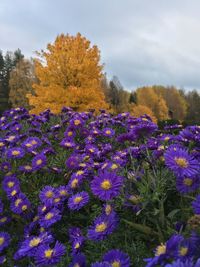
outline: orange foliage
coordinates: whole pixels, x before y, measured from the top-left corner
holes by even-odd
[[[34,95],[27,95],[30,105],[33,106],[32,112],[37,114],[46,108],[50,108],[54,113],[59,113],[63,106],[67,106],[76,107],[77,111],[87,110],[89,108],[107,108],[108,106],[104,99],[104,95],[101,89],[102,67],[99,62],[100,60],[100,53],[97,46],[90,46],[90,41],[89,41],[79,33],[75,36],[76,37],[62,34],[58,36],[53,44],[48,44],[46,52],[37,53],[41,58],[36,60],[36,75],[39,80],[39,84],[34,84],[33,86],[35,93]]]
[[[156,124],[157,120],[153,112],[149,107],[142,105],[136,105],[132,104],[131,107],[130,111],[131,115],[133,115],[135,117],[139,117],[145,114],[149,115],[153,121],[154,122],[155,122]]]

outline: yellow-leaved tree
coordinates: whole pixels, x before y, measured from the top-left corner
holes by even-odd
[[[152,121],[156,123],[157,121],[157,120],[153,112],[149,107],[142,105],[131,104],[130,107],[130,111],[131,115],[133,115],[135,117],[139,117],[145,114],[150,116],[152,120]]]
[[[108,108],[103,91],[102,92],[101,85],[102,71],[103,67],[100,63],[100,53],[97,46],[91,46],[89,41],[79,33],[75,36],[65,35],[64,34],[58,35],[54,43],[47,45],[47,51],[43,51],[38,54],[39,58],[35,60],[35,67],[36,75],[39,81],[39,84],[33,84],[34,94],[28,94],[29,103],[32,107],[31,112],[37,114],[47,108],[49,108],[55,113],[59,113],[63,106],[69,106],[76,109],[78,111],[85,111],[91,108],[93,109]]]
[[[168,118],[168,108],[164,99],[161,95],[156,94],[156,93],[152,87],[141,87],[143,88],[138,88],[136,91],[137,104],[140,105],[145,106],[151,109],[158,120],[163,120]]]

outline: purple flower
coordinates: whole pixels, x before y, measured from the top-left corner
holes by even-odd
[[[190,176],[192,177],[184,176],[183,177],[181,176],[177,177],[176,182],[176,187],[179,192],[183,194],[185,194],[196,191],[199,188],[200,184],[200,180],[198,176],[197,175],[195,176]]]
[[[31,151],[41,146],[42,144],[41,140],[37,137],[30,137],[26,139],[22,144],[22,146],[28,150],[29,151]]]
[[[165,265],[165,267],[200,267],[200,260],[199,258],[196,263],[197,264],[193,263],[192,259],[189,259],[185,261],[181,261],[179,258],[177,261],[175,261],[172,263]]]
[[[118,223],[118,219],[116,215],[115,214],[109,216],[101,215],[95,219],[95,220],[92,226],[89,227],[88,234],[88,238],[92,240],[102,240],[104,239],[116,229]]]
[[[27,212],[27,210],[29,210],[31,205],[29,201],[26,196],[22,193],[20,193],[12,200],[11,205],[10,207],[13,212],[17,214],[21,214],[25,212]]]
[[[47,159],[45,155],[43,154],[39,154],[37,155],[33,158],[32,163],[33,170],[38,170],[44,167],[47,163]]]
[[[78,210],[80,209],[87,204],[89,200],[89,196],[88,193],[83,191],[83,192],[78,193],[70,197],[68,201],[68,207],[72,210]]]
[[[40,245],[49,244],[53,242],[53,238],[52,235],[46,232],[44,233],[43,233],[38,236],[32,236],[27,239],[20,244],[20,247],[17,252],[18,257],[30,256],[34,256],[37,250],[37,249]]]
[[[115,135],[115,131],[113,129],[109,128],[104,128],[103,131],[103,135],[107,137],[113,137]]]
[[[186,149],[177,147],[172,147],[174,148],[169,148],[164,155],[165,159],[165,163],[168,168],[173,171],[175,175],[180,176],[188,176],[190,177],[198,174],[199,172],[199,165],[198,161],[193,158],[188,152]]]
[[[6,256],[2,255],[4,256],[0,256],[0,264],[4,264],[6,261]]]
[[[7,150],[7,157],[10,158],[14,158],[12,159],[19,158],[23,158],[25,154],[25,153],[23,149],[18,147],[13,147],[15,148],[11,148]]]
[[[125,253],[120,251],[121,250],[114,250],[114,249],[109,251],[104,255],[103,259],[105,262],[109,262],[111,265],[112,266],[129,267],[130,267],[130,260],[129,256]]]
[[[41,226],[41,227],[48,228],[55,223],[61,219],[60,211],[58,209],[54,208],[52,208],[52,209],[42,216],[41,217],[39,221],[39,222]]]
[[[71,267],[77,267],[75,266],[80,267],[86,267],[86,258],[84,254],[80,253],[76,255],[75,254],[72,260],[72,263],[68,266]]]
[[[61,258],[65,253],[66,248],[65,247],[64,245],[57,241],[54,247],[52,248],[48,245],[41,245],[38,249],[36,254],[35,255],[35,261],[38,267],[39,266],[49,266],[54,265],[60,262]]]
[[[91,184],[91,189],[94,195],[98,196],[101,200],[106,200],[104,201],[110,200],[115,197],[119,195],[121,187],[122,187],[123,183],[123,177],[119,176],[114,172],[103,171],[98,173],[98,176],[95,177]]]
[[[56,195],[56,191],[54,187],[50,186],[45,186],[41,191],[39,195],[39,197],[42,203],[49,205],[52,205],[55,197]]]
[[[0,232],[0,253],[7,247],[9,246],[10,240],[10,235],[6,232]]]

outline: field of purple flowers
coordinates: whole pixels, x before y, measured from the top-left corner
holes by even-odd
[[[54,115],[48,109],[39,115],[31,115],[24,108],[17,108],[5,112],[0,119],[0,174],[1,180],[0,197],[0,263],[4,266],[33,266],[106,267],[158,266],[175,267],[200,267],[200,198],[200,130],[200,126],[189,126],[184,129],[181,125],[166,126],[162,131],[146,116],[135,118],[126,113],[114,116],[103,111],[96,117],[92,111],[80,113],[64,107],[60,115]]]

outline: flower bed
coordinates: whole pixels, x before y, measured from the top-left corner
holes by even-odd
[[[102,110],[100,115],[96,116],[92,112],[78,113],[73,111],[69,108],[64,108],[58,116],[47,110],[37,116],[31,115],[23,108],[17,108],[5,112],[0,119],[0,164],[1,186],[0,217],[0,262],[6,266],[59,266],[82,267],[86,266],[99,267],[162,266],[184,267],[200,266],[198,259],[200,255],[200,237],[198,232],[200,224],[200,195],[198,195],[200,183],[200,126],[191,126],[184,129],[180,125],[166,126],[162,133],[147,115],[136,119],[125,112],[114,117]]]

